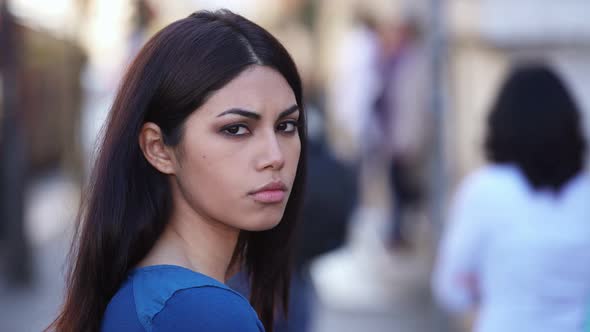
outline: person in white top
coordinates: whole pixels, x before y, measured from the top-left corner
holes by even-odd
[[[555,72],[543,65],[528,65],[515,68],[503,86],[488,119],[488,133],[485,150],[490,163],[468,177],[461,183],[452,203],[448,226],[443,236],[433,277],[433,289],[435,297],[444,308],[456,314],[478,310],[474,330],[478,332],[504,332],[513,331],[558,332],[581,331],[590,306],[590,176],[584,169],[585,142],[583,137],[579,111],[573,99]]]

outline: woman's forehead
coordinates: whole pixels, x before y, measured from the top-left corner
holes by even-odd
[[[296,99],[293,91],[283,76],[277,71],[272,68],[265,66],[254,65],[245,70],[220,89],[214,92],[202,107],[209,109],[214,112],[222,112],[232,108],[239,108],[263,114],[267,112],[275,112],[279,113],[287,109],[296,104]]]

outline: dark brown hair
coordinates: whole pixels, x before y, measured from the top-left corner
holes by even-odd
[[[556,192],[569,180],[582,170],[584,163],[585,142],[582,130],[579,110],[572,96],[558,75],[545,64],[527,64],[514,67],[502,87],[488,119],[488,135],[486,141],[486,152],[489,160],[496,163],[512,163],[519,167],[532,187],[536,189],[547,188]]]
[[[234,256],[243,264],[250,278],[251,290],[251,301],[267,330],[271,332],[275,310],[280,305],[287,310],[290,275],[291,239],[302,197],[306,142],[301,83],[294,62],[282,45],[264,29],[252,22],[227,10],[214,12],[200,11],[167,26],[148,41],[131,65],[123,80],[111,110],[93,172],[80,212],[73,245],[70,254],[71,264],[67,281],[65,302],[62,311],[49,329],[60,331],[98,331],[107,304],[119,288],[130,270],[147,254],[164,229],[171,212],[171,191],[165,175],[159,172],[148,163],[141,151],[138,142],[138,135],[143,124],[148,121],[156,123],[162,129],[165,145],[176,146],[182,138],[183,123],[190,114],[203,104],[209,95],[222,87],[251,65],[262,65],[272,67],[284,77],[292,89],[301,112],[301,153],[294,184],[283,218],[277,227],[263,232],[242,232]]]

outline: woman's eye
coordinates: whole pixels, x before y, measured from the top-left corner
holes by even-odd
[[[240,136],[245,135],[249,133],[249,131],[247,127],[243,125],[230,125],[232,126],[225,127],[222,131],[227,134],[233,136]]]
[[[293,121],[290,121],[281,123],[277,126],[277,130],[287,133],[292,133],[296,131],[297,129],[297,123]]]

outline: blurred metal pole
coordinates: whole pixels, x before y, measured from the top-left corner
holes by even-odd
[[[447,0],[430,0],[430,19],[432,66],[432,83],[431,87],[432,99],[432,109],[435,126],[434,154],[432,165],[432,186],[431,190],[432,203],[430,212],[435,244],[437,249],[439,240],[444,227],[446,198],[449,191],[448,173],[446,159],[447,155],[446,144],[446,120],[447,114],[445,101],[448,91],[445,82],[448,78],[447,72],[448,50],[448,32],[444,13]],[[447,332],[452,329],[448,317],[441,310],[437,310],[435,319],[438,331]]]
[[[31,279],[31,254],[24,230],[24,195],[26,183],[25,179],[27,170],[25,136],[24,138],[22,109],[19,105],[21,101],[19,94],[22,88],[20,73],[21,68],[19,60],[22,56],[22,40],[17,35],[19,31],[13,18],[8,11],[8,0],[0,2],[0,72],[2,76],[2,116],[0,132],[0,199],[0,223],[3,230],[2,237],[4,245],[4,266],[3,270],[10,284],[27,284]]]

